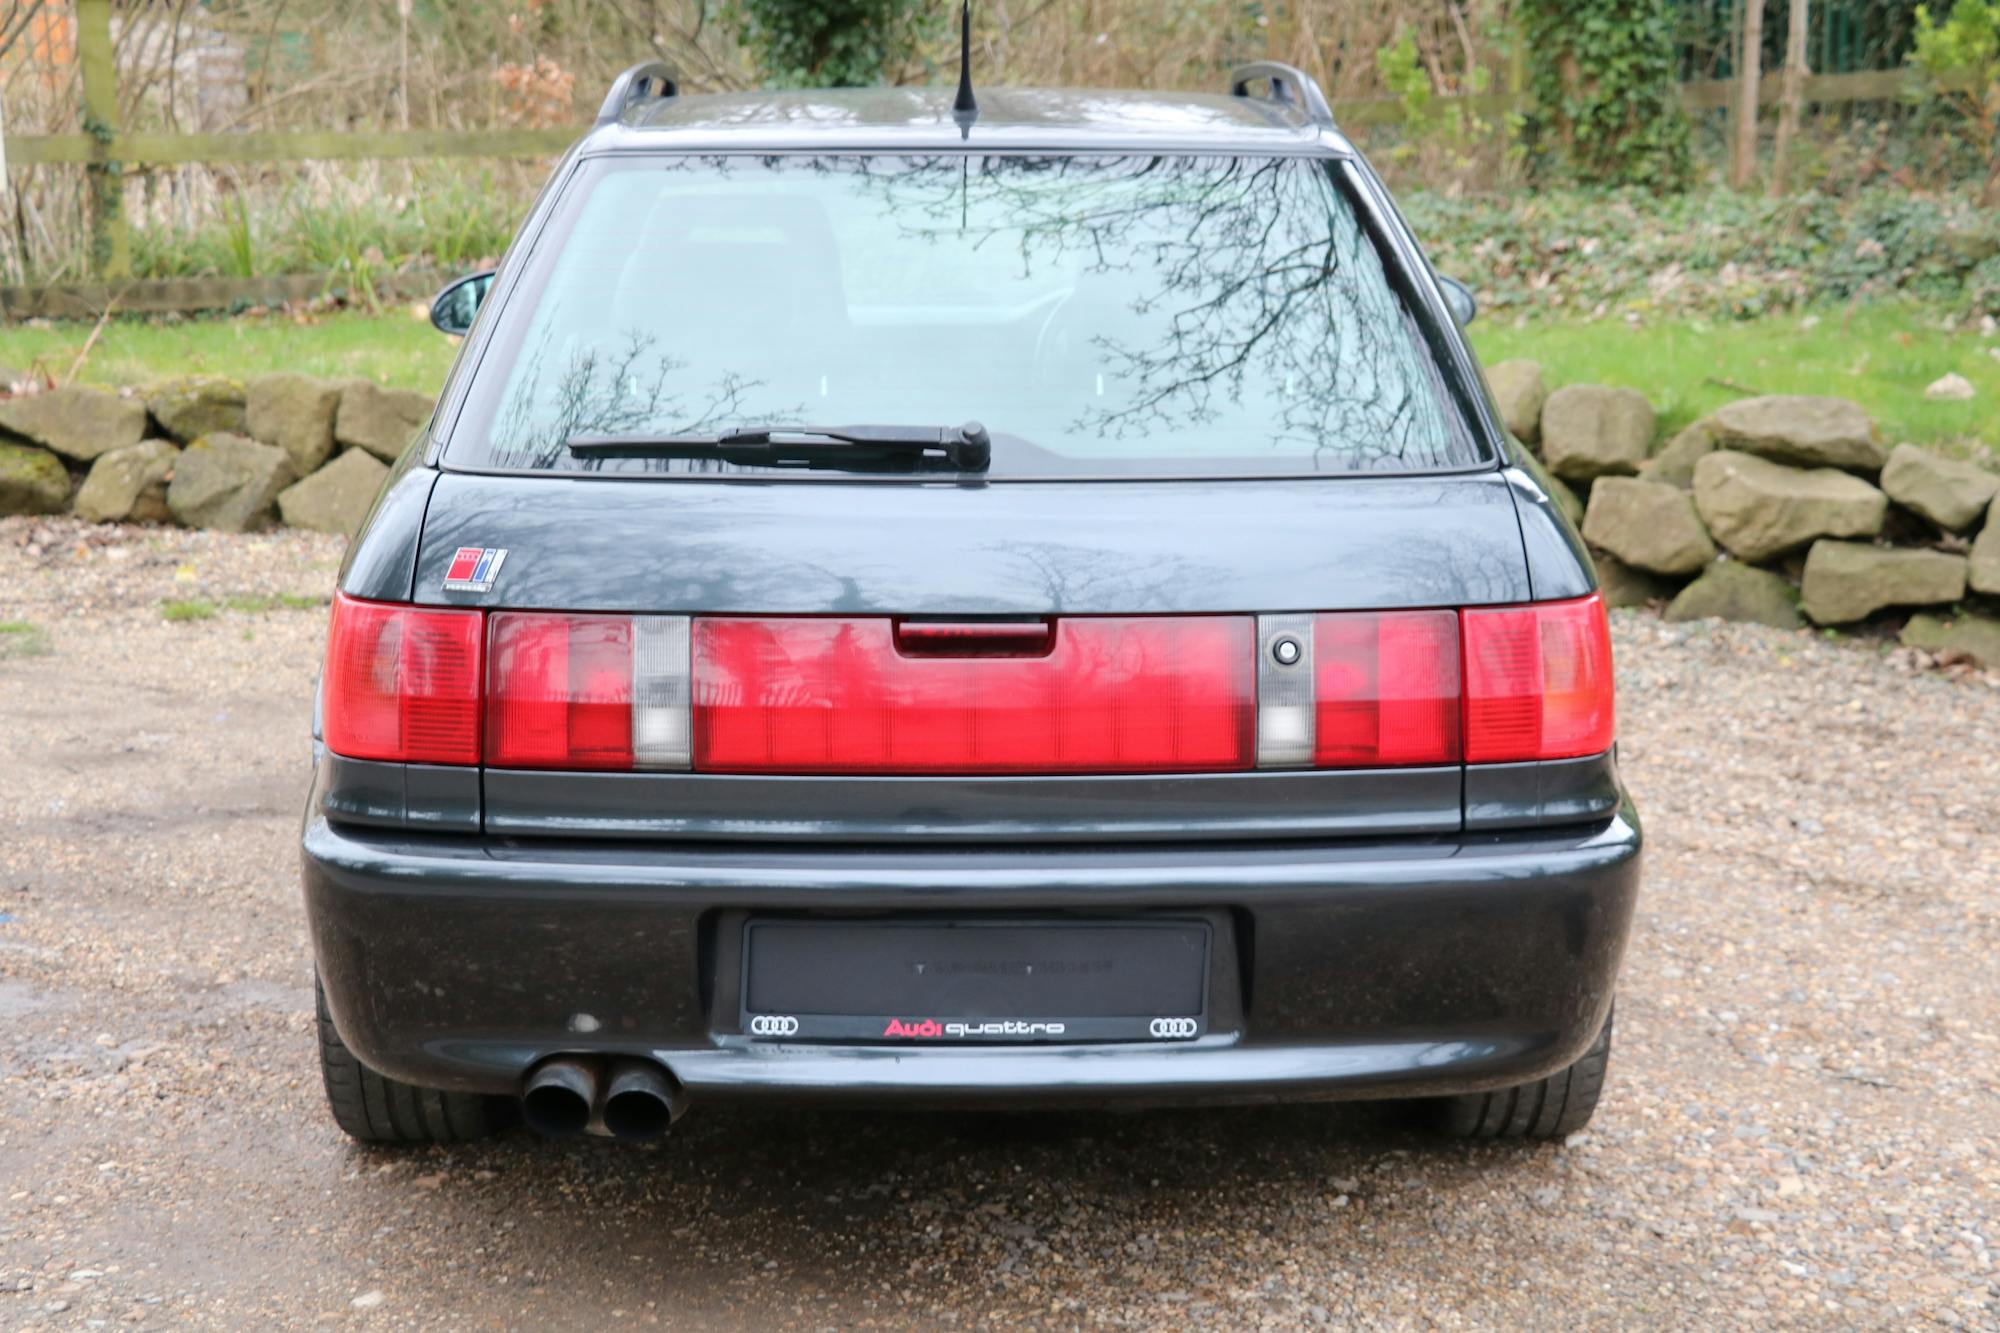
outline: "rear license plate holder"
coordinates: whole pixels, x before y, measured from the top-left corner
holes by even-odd
[[[908,1044],[1019,1044],[1192,1040],[1207,1032],[1213,929],[1200,919],[1036,920],[751,918],[742,926],[740,1031],[755,1040]]]

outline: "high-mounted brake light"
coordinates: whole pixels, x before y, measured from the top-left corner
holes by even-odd
[[[1465,675],[1465,759],[1472,763],[1563,759],[1602,753],[1610,748],[1615,736],[1613,673],[1607,618],[1601,598],[1596,594],[1576,600],[1463,612]]]
[[[479,714],[483,617],[477,610],[432,609],[361,601],[339,594],[334,597],[322,697],[324,740],[331,751],[348,758],[409,763],[471,765],[481,762]]]
[[[1246,770],[1254,760],[1254,635],[1251,617],[1069,618],[1054,625],[1035,656],[993,655],[976,640],[956,655],[935,635],[918,655],[900,650],[887,619],[698,619],[694,622],[695,768],[703,772],[868,774],[1176,772]]]

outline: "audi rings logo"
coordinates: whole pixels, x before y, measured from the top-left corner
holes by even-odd
[[[1195,1018],[1156,1018],[1150,1021],[1149,1031],[1152,1037],[1158,1039],[1188,1039],[1197,1036],[1198,1024]]]
[[[796,1034],[799,1029],[799,1021],[795,1016],[758,1014],[750,1019],[750,1031],[753,1036],[784,1037]]]

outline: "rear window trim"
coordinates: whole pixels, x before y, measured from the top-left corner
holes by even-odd
[[[1393,470],[1386,469],[1261,473],[1057,474],[1029,475],[929,473],[905,476],[808,471],[790,472],[701,473],[629,472],[615,474],[543,468],[509,468],[454,466],[448,460],[439,464],[442,471],[468,475],[536,479],[558,477],[569,481],[748,485],[851,485],[893,487],[925,486],[956,489],[975,489],[996,485],[1091,484],[1129,483],[1140,484],[1219,484],[1330,480],[1408,480],[1484,474],[1501,470],[1506,464],[1494,460],[1451,467]]]
[[[1261,159],[1293,159],[1319,163],[1375,248],[1387,279],[1431,357],[1449,411],[1481,459],[1462,465],[1400,469],[1348,469],[1258,473],[978,474],[905,476],[774,470],[741,473],[601,472],[553,468],[510,468],[468,464],[453,457],[470,389],[495,341],[495,335],[548,238],[565,233],[577,214],[575,193],[593,163],[615,160],[732,157],[905,156],[921,150],[925,156],[1094,157],[1137,154],[1202,155],[1201,145],[1096,144],[1053,147],[957,145],[917,148],[907,144],[855,145],[713,146],[685,142],[670,149],[642,144],[580,151],[559,167],[548,209],[519,256],[488,296],[496,307],[453,371],[443,396],[453,404],[449,422],[433,429],[427,460],[440,471],[482,476],[740,484],[921,485],[971,486],[1058,483],[1202,483],[1434,478],[1499,472],[1512,464],[1489,415],[1484,387],[1464,380],[1477,363],[1443,302],[1427,260],[1395,209],[1392,196],[1355,149],[1322,141],[1303,145],[1226,148],[1220,155]]]

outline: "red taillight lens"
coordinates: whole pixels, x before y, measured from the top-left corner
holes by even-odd
[[[633,622],[631,618],[530,613],[496,613],[491,618],[486,741],[487,763],[496,767],[628,771],[634,766],[632,740]]]
[[[1608,625],[1601,597],[1595,595],[1571,601],[1463,612],[1465,671],[1465,758],[1472,763],[1558,759],[1597,754],[1609,749],[1615,736],[1613,678]]]
[[[1403,766],[1456,763],[1460,757],[1458,616],[1450,611],[1401,612],[1324,614],[1314,619],[1313,663],[1316,684],[1314,766],[1324,768]]]
[[[1075,619],[1059,622],[1046,654],[1038,657],[908,656],[898,652],[891,623],[882,619],[700,619],[693,627],[695,769],[713,772],[926,774],[964,772],[1112,773],[1247,769],[1254,758],[1255,634],[1249,617]]]
[[[884,618],[698,619],[430,609],[335,597],[324,687],[324,736],[332,752],[360,760],[564,770],[689,769],[728,773],[1126,773],[1248,770],[1259,763],[1258,622],[1244,616],[1094,618],[1026,623],[896,623]],[[1293,748],[1274,745],[1264,762],[1331,769],[1550,760],[1603,753],[1615,738],[1609,629],[1600,598],[1466,611],[1363,612],[1277,618],[1311,630],[1311,656],[1294,684],[1261,701],[1266,725],[1286,724]]]
[[[330,751],[350,758],[396,762],[473,765],[480,763],[479,710],[483,619],[479,611],[429,609],[367,602],[336,595],[333,606],[322,698],[324,738]]]

